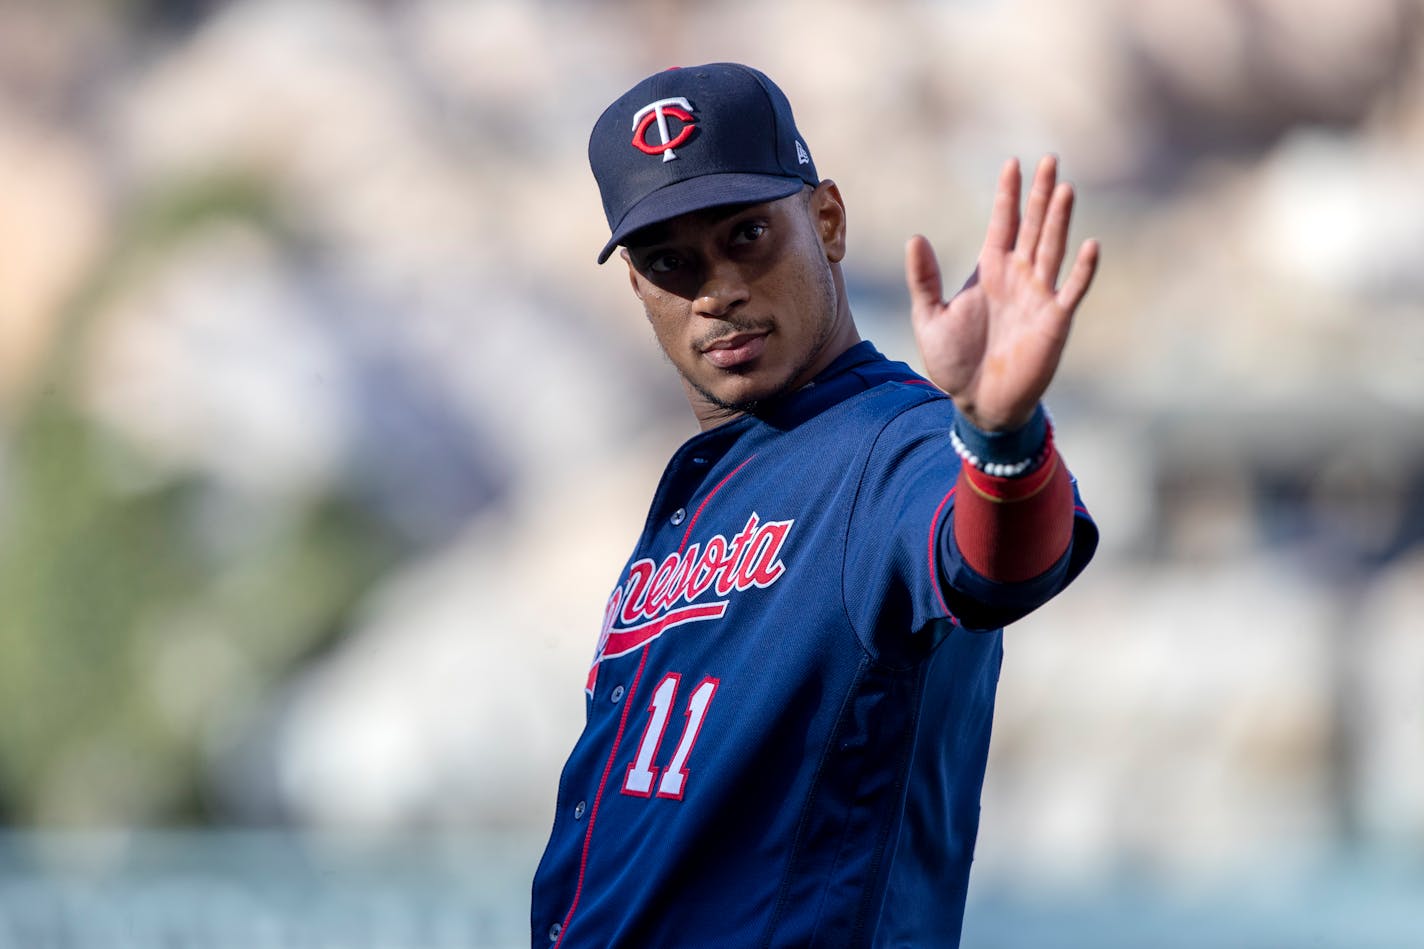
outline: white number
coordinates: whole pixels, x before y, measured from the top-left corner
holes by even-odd
[[[639,747],[638,755],[629,767],[624,784],[624,791],[630,794],[645,796],[650,795],[656,773],[652,766],[652,761],[665,731],[670,710],[681,677],[675,673],[670,673],[656,686],[649,707],[651,715]]]
[[[686,763],[698,736],[709,705],[719,683],[716,679],[707,678],[703,680],[693,692],[685,714],[687,719],[682,736],[672,758],[664,772],[657,796],[678,799],[682,798],[687,776]]]
[[[650,796],[659,770],[653,764],[664,735],[680,681],[680,674],[670,672],[658,684],[649,703],[650,716],[635,759],[628,769],[623,786],[624,793],[646,797]],[[709,676],[694,689],[684,714],[687,720],[681,737],[669,763],[662,771],[662,780],[658,784],[657,796],[663,798],[682,799],[688,774],[687,762],[702,726],[710,703],[720,681]]]

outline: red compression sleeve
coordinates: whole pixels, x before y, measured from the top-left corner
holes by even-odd
[[[1067,550],[1073,531],[1074,497],[1069,474],[1056,449],[1052,449],[1043,464],[1025,476],[1010,478],[991,476],[968,465],[961,466],[955,497],[953,520],[954,540],[968,565],[988,580],[1009,583],[1031,580],[1048,570]]]

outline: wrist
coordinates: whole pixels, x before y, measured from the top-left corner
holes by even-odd
[[[1051,420],[1043,405],[1039,402],[1026,423],[1011,430],[984,431],[961,413],[955,416],[950,432],[952,447],[965,464],[996,477],[1020,477],[1038,468],[1051,452],[1052,434]]]
[[[1015,416],[1007,417],[991,417],[982,413],[973,405],[962,406],[956,399],[956,413],[967,422],[981,431],[991,433],[1016,430],[1030,424],[1041,403],[1035,402]]]

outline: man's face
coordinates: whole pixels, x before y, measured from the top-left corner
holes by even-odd
[[[754,409],[760,403],[805,384],[857,338],[832,267],[844,253],[844,210],[834,183],[828,182],[777,201],[757,205],[720,207],[683,215],[631,235],[625,254],[635,294],[641,299],[658,341],[683,378],[703,427]]]

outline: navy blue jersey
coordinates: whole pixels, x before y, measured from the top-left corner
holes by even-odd
[[[887,361],[867,341],[847,351],[812,383],[758,415],[743,417],[692,437],[675,453],[660,482],[636,549],[611,595],[587,688],[587,722],[562,774],[551,836],[533,884],[532,923],[534,947],[917,946],[958,944],[1002,650],[1000,627],[1035,608],[1068,583],[1090,559],[1098,535],[1079,501],[1070,548],[1047,574],[1025,584],[992,584],[962,563],[948,529],[959,463],[947,436],[955,412],[951,400],[903,364]]]

